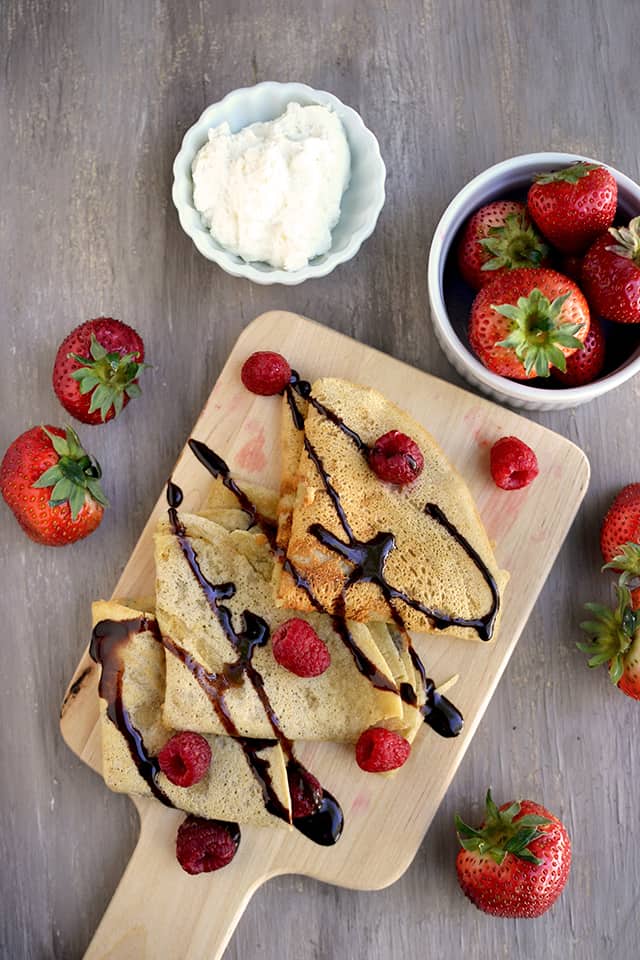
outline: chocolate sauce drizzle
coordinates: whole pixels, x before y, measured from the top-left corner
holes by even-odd
[[[314,609],[331,617],[334,629],[351,654],[359,671],[378,689],[400,694],[402,700],[412,706],[416,706],[418,698],[410,683],[401,683],[399,690],[393,681],[386,677],[362,651],[352,636],[347,623],[345,607],[345,595],[346,585],[337,602],[337,608],[332,614],[326,610],[315,595],[309,583],[277,544],[274,524],[265,518],[260,519],[259,515],[244,492],[240,491],[244,502],[249,501],[250,508],[246,512],[250,514],[268,539],[274,552],[287,572],[292,576],[296,585],[306,593]],[[425,702],[421,708],[425,720],[434,731],[444,737],[455,737],[461,732],[464,722],[461,714],[447,698],[437,694],[433,680],[427,677],[424,666],[413,646],[400,615],[394,606],[389,602],[391,616],[404,637],[425,689]],[[200,441],[189,441],[189,446],[198,445],[198,460],[215,478],[230,479],[228,466],[216,453]],[[321,461],[309,443],[307,448],[320,474],[331,489],[332,499],[349,530],[351,529],[337,494],[330,483]],[[288,389],[289,407],[301,417],[295,398]],[[300,430],[304,427],[304,419],[293,423],[301,422]],[[240,489],[234,481],[234,488]]]
[[[178,515],[178,508],[183,500],[182,490],[170,480],[167,487],[168,512],[171,525],[188,565],[202,590],[227,639],[238,654],[238,659],[225,667],[222,675],[209,674],[194,658],[172,641],[164,637],[165,646],[185,664],[207,695],[228,734],[239,742],[255,775],[261,784],[266,808],[274,815],[290,823],[289,813],[278,798],[268,771],[268,761],[256,756],[257,751],[266,745],[279,743],[286,758],[288,776],[304,777],[306,770],[295,756],[293,742],[285,735],[265,689],[263,677],[252,663],[254,649],[268,642],[270,628],[263,619],[250,611],[243,611],[244,630],[239,633],[234,629],[231,612],[221,601],[231,599],[236,591],[234,583],[212,584],[203,573],[193,546]],[[253,687],[262,705],[274,734],[273,741],[258,741],[241,736],[224,704],[224,693],[230,685],[242,683],[245,675]],[[339,804],[328,791],[324,790],[317,812],[303,818],[293,816],[292,825],[319,844],[328,845],[336,843],[342,833],[343,815]],[[252,518],[252,522],[261,522],[261,515],[231,478],[226,464],[203,444],[191,440],[192,451],[197,444],[199,460],[223,479],[223,483],[237,496],[240,504]]]
[[[156,622],[143,618],[120,622],[108,620],[101,621],[93,629],[90,647],[90,657],[102,666],[99,684],[99,696],[107,702],[107,715],[125,739],[132,758],[141,776],[149,787],[153,795],[166,806],[174,806],[156,781],[160,769],[156,758],[151,757],[146,748],[141,734],[132,721],[122,699],[122,687],[124,672],[122,650],[132,635],[151,629]]]
[[[343,590],[358,582],[372,582],[378,586],[391,607],[391,600],[398,600],[425,615],[438,630],[456,626],[474,629],[482,641],[491,639],[499,607],[499,593],[493,576],[477,552],[436,504],[426,503],[425,513],[442,526],[463,549],[481,573],[490,591],[492,600],[489,611],[483,617],[472,619],[452,616],[443,611],[432,609],[387,582],[384,572],[387,559],[396,544],[394,534],[381,532],[369,541],[360,541],[354,535],[339,497],[320,458],[306,436],[305,448],[316,469],[333,504],[347,540],[346,544],[319,524],[314,524],[309,530],[321,543],[353,564],[354,568]],[[301,380],[297,371],[292,371],[291,383],[285,388],[290,409],[296,411],[293,421],[297,429],[304,429],[304,423],[295,401],[294,391],[337,427],[351,440],[362,455],[367,458],[370,450],[357,433],[336,414],[312,396],[310,383]]]
[[[199,461],[215,479],[221,479],[224,485],[235,494],[241,507],[250,518],[252,525],[258,525],[266,537],[273,552],[294,579],[297,585],[305,591],[316,610],[322,613],[326,612],[313,593],[310,586],[303,576],[298,572],[277,543],[277,527],[271,520],[260,513],[244,492],[240,489],[231,476],[229,467],[221,457],[200,441],[189,439],[189,445]],[[332,617],[334,627],[351,653],[358,670],[378,689],[397,692],[395,684],[384,675],[368,657],[361,651],[350,632],[344,618],[336,615]],[[300,416],[294,397],[291,396],[292,409]]]

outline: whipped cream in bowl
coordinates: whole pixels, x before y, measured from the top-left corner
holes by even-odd
[[[185,136],[174,166],[173,198],[181,224],[200,252],[232,275],[245,277],[260,284],[297,284],[309,278],[324,276],[356,254],[364,240],[372,233],[384,201],[385,169],[376,140],[357,113],[330,94],[299,83],[265,83],[237,90],[207,109]]]
[[[314,257],[327,252],[331,245],[331,232],[340,218],[340,204],[350,176],[350,151],[342,123],[332,110],[322,105],[305,106],[290,101],[284,114],[272,121],[254,123],[233,134],[227,121],[209,130],[207,143],[198,151],[192,165],[194,204],[214,238],[223,247],[246,261],[260,261],[288,271],[300,269]]]

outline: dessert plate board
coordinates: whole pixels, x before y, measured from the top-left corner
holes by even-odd
[[[242,827],[242,841],[234,862],[220,872],[193,878],[184,873],[175,859],[175,833],[184,815],[151,800],[133,799],[140,816],[140,838],[120,884],[87,951],[86,958],[219,958],[253,892],[268,878],[292,872],[353,889],[380,889],[394,882],[409,866],[470,742],[589,485],[589,464],[583,452],[564,438],[516,414],[297,315],[275,310],[257,318],[241,334],[191,434],[221,453],[237,477],[278,486],[280,398],[259,398],[244,390],[239,376],[242,363],[254,350],[275,349],[284,354],[303,377],[338,376],[375,387],[412,414],[430,430],[469,485],[496,551],[499,565],[512,573],[505,595],[501,627],[494,643],[457,640],[439,635],[415,635],[416,646],[437,686],[459,673],[459,680],[449,695],[465,716],[465,729],[457,740],[443,740],[426,725],[418,736],[408,763],[392,779],[364,773],[355,765],[353,746],[321,743],[300,745],[300,756],[341,803],[345,816],[345,831],[335,847],[319,847],[294,830]],[[97,690],[98,668],[85,653],[72,680],[61,711],[61,733],[72,750],[98,772],[101,764]],[[541,473],[532,486],[517,492],[501,492],[492,482],[488,469],[489,447],[500,436],[516,434],[536,449]],[[122,598],[151,596],[154,584],[152,536],[156,520],[167,509],[163,490],[112,595]],[[185,446],[172,474],[185,493],[184,509],[197,509],[206,495],[211,479]]]

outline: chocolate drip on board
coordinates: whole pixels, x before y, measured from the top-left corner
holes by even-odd
[[[182,492],[176,484],[169,480],[167,491],[170,523],[186,560],[229,642],[238,654],[238,661],[226,665],[222,675],[209,675],[194,658],[171,641],[167,648],[182,660],[210,699],[228,734],[240,743],[254,773],[262,784],[266,809],[289,823],[289,815],[274,791],[271,778],[264,769],[268,762],[256,756],[257,744],[265,745],[279,743],[286,758],[288,776],[307,771],[295,756],[293,742],[285,735],[267,694],[262,676],[252,663],[253,652],[257,646],[263,646],[269,640],[269,627],[263,619],[250,611],[243,611],[244,631],[235,633],[230,609],[219,602],[235,595],[236,589],[233,583],[214,585],[203,574],[196,553],[177,512],[183,498]],[[245,675],[259,698],[274,734],[274,741],[257,741],[240,735],[224,703],[224,690],[243,681]],[[304,818],[293,817],[292,824],[310,839],[323,845],[335,844],[342,833],[343,816],[340,805],[325,789],[317,811]],[[215,469],[227,487],[237,496],[242,507],[261,527],[264,520],[255,507],[230,477],[227,465],[212,451],[199,441],[190,441],[191,450],[198,444],[198,458],[211,472]]]

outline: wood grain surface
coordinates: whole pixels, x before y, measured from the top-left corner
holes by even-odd
[[[63,743],[57,726],[60,700],[89,630],[88,599],[115,582],[191,425],[243,325],[263,310],[283,307],[303,313],[430,372],[458,382],[429,329],[424,262],[434,226],[447,201],[472,175],[505,156],[537,149],[571,150],[607,160],[637,180],[640,176],[637,112],[639,8],[626,0],[537,0],[440,0],[381,2],[310,0],[155,0],[5,0],[0,7],[2,202],[0,206],[0,321],[2,352],[0,447],[31,424],[64,420],[49,383],[56,345],[73,324],[102,313],[121,317],[141,329],[154,369],[145,373],[145,392],[114,425],[80,431],[104,466],[112,510],[97,535],[61,551],[37,547],[22,537],[7,509],[0,510],[3,636],[0,760],[1,950],[4,958],[80,958],[130,857],[138,819],[128,799],[112,796]],[[589,407],[536,417],[585,448],[593,468],[590,492],[495,697],[412,867],[395,886],[376,894],[350,892],[292,877],[274,879],[255,895],[228,950],[229,960],[384,960],[425,953],[456,958],[625,958],[637,952],[638,827],[638,706],[608,686],[605,675],[587,671],[575,647],[583,600],[607,597],[607,583],[598,573],[597,525],[616,489],[639,476],[636,434],[640,389],[636,380]],[[386,202],[376,231],[355,259],[327,278],[291,288],[262,288],[227,276],[200,256],[180,229],[170,199],[171,165],[183,133],[205,106],[236,87],[264,79],[301,80],[331,91],[360,111],[378,137],[389,173]],[[528,794],[565,818],[574,839],[574,863],[568,889],[553,910],[539,921],[502,921],[483,916],[467,903],[455,883],[453,812],[476,818],[488,783],[499,800]]]

